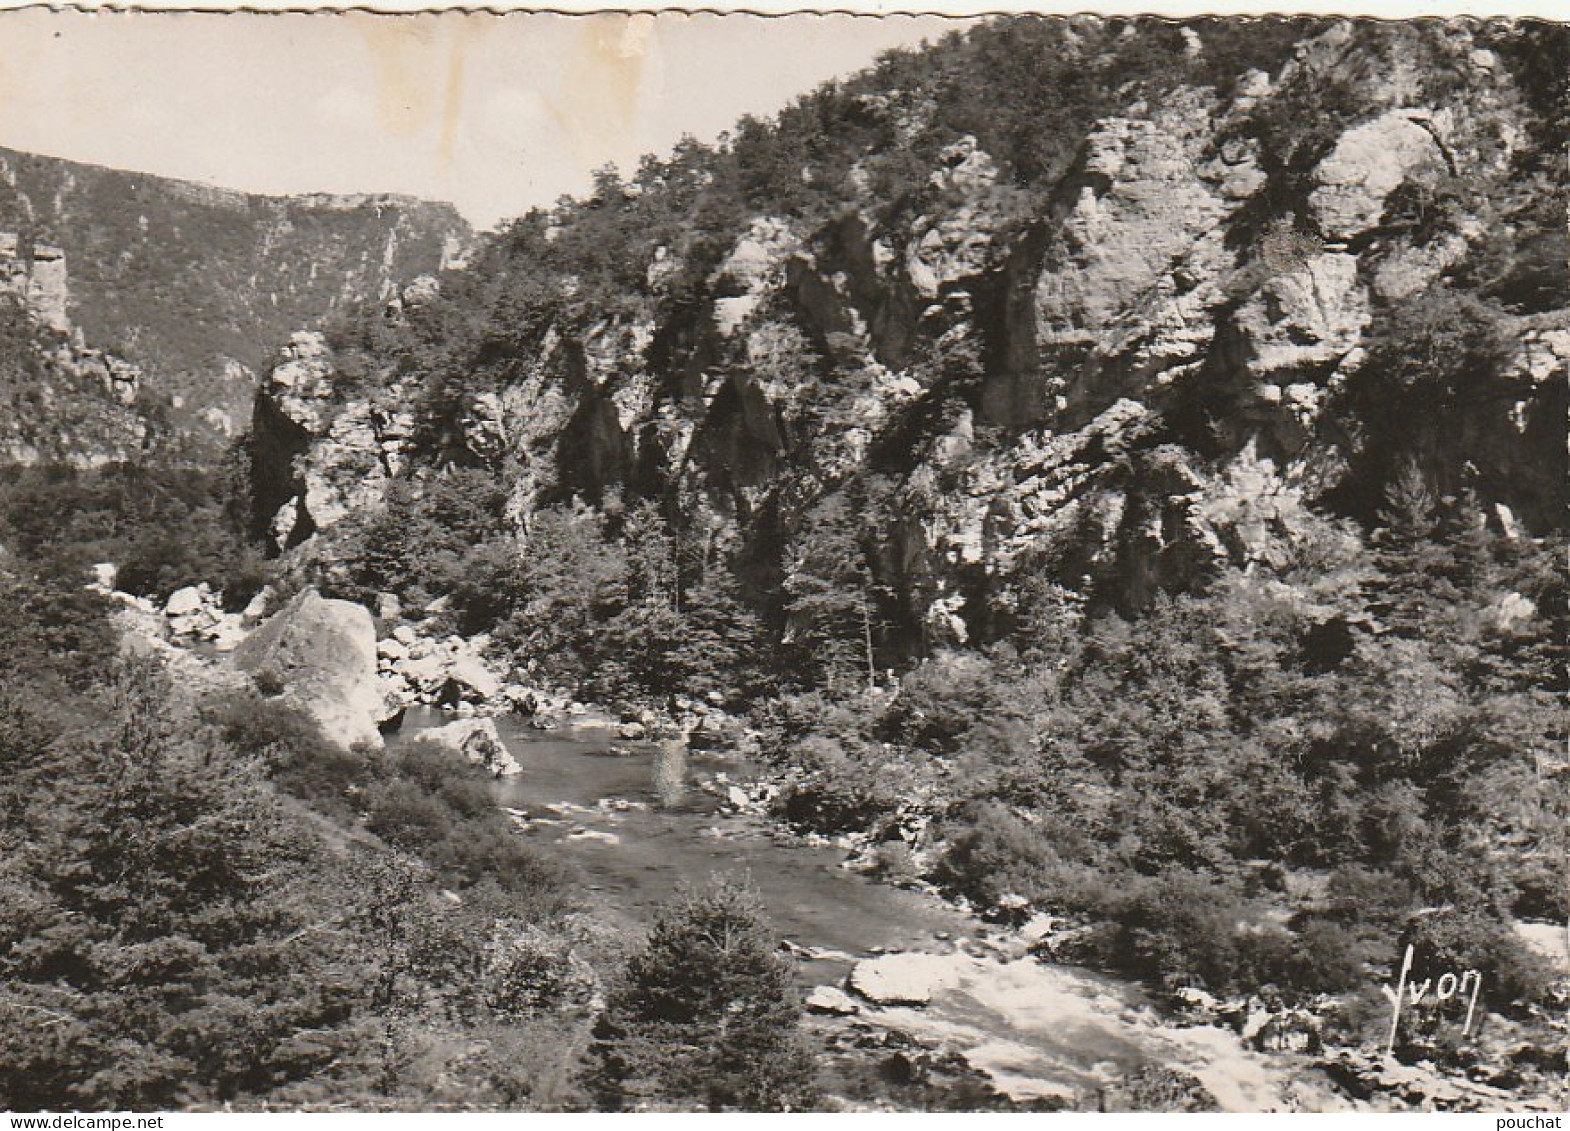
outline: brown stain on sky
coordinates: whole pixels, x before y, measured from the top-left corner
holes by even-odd
[[[438,141],[438,158],[442,172],[448,176],[452,173],[455,147],[463,117],[466,56],[471,42],[477,39],[488,25],[484,21],[486,16],[471,17],[459,15],[455,21],[445,21],[444,26],[450,30],[447,71]]]
[[[636,134],[636,118],[652,44],[658,28],[653,15],[609,13],[585,18],[583,27],[568,58],[565,91],[559,99],[548,99],[546,105],[579,162],[600,163],[632,144]]]
[[[398,17],[354,14],[353,19],[373,64],[378,112],[383,127],[393,136],[408,137],[424,131],[437,115],[436,97],[428,70],[431,45],[436,29],[432,21],[411,20]]]
[[[352,15],[373,64],[379,117],[386,131],[397,137],[412,137],[436,128],[436,157],[444,174],[453,172],[455,152],[464,120],[468,52],[491,30],[494,18],[484,13],[447,12],[431,19],[413,21],[403,17],[356,13]]]

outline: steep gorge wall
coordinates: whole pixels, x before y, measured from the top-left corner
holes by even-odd
[[[596,502],[612,491],[661,498],[681,521],[712,530],[722,549],[775,557],[817,497],[872,475],[894,484],[876,540],[905,619],[951,637],[981,630],[1017,575],[1046,571],[1065,584],[1127,607],[1199,582],[1219,565],[1267,562],[1309,529],[1314,510],[1371,520],[1393,475],[1414,462],[1439,494],[1475,493],[1501,525],[1530,532],[1562,526],[1568,493],[1564,428],[1570,349],[1570,289],[1560,277],[1511,291],[1521,261],[1565,234],[1536,228],[1544,193],[1564,195],[1564,172],[1525,184],[1521,170],[1541,167],[1532,115],[1500,57],[1459,24],[1441,30],[1336,24],[1304,41],[1277,74],[1247,71],[1218,86],[1181,85],[1094,122],[1068,171],[1052,184],[1020,185],[969,135],[954,136],[899,208],[867,189],[884,154],[868,153],[848,174],[840,203],[827,219],[754,211],[710,271],[695,271],[676,243],[653,249],[643,286],[549,327],[500,367],[475,354],[459,400],[432,398],[427,374],[387,364],[378,383],[342,382],[325,341],[313,342],[312,396],[302,405],[292,356],[263,381],[258,453],[274,430],[297,431],[259,471],[272,486],[258,519],[286,547],[376,501],[382,483],[456,462],[490,466],[509,479],[517,515],[575,495]],[[1430,388],[1403,377],[1402,354],[1442,345],[1450,313],[1476,310],[1489,342],[1482,355]],[[558,300],[578,295],[580,277],[564,271],[547,278]],[[1317,146],[1283,143],[1329,129]],[[897,91],[883,106],[920,102]],[[1436,326],[1410,314],[1433,307]]]

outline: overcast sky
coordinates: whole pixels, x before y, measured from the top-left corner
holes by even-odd
[[[935,18],[680,16],[439,15],[429,16],[86,13],[29,10],[0,13],[0,146],[267,193],[389,191],[451,201],[480,227],[587,187],[589,172],[611,160],[630,170],[644,152],[666,152],[684,132],[709,141],[744,113],[769,114],[825,79],[859,70],[887,48],[939,37],[956,22]]]

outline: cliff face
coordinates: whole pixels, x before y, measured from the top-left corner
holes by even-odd
[[[46,259],[32,256],[33,274],[43,292],[55,295],[52,320],[80,327],[87,341],[124,357],[144,370],[148,387],[170,402],[174,417],[189,427],[222,437],[245,429],[258,370],[290,330],[317,323],[357,303],[384,298],[397,282],[448,266],[472,238],[468,228],[451,207],[388,196],[268,198],[0,149],[0,230],[17,233],[24,247],[49,247],[70,269],[70,291],[51,283]]]
[[[0,411],[0,464],[62,463],[83,468],[133,459],[157,438],[158,427],[139,406],[141,370],[124,358],[88,346],[68,315],[70,285],[64,253],[57,247],[39,244],[24,248],[16,233],[0,232]]]
[[[803,103],[819,141],[789,114],[772,133],[744,127],[731,151],[684,154],[578,207],[521,221],[462,272],[384,314],[355,340],[299,339],[262,385],[257,424],[258,526],[289,547],[375,501],[383,483],[455,463],[491,467],[509,482],[517,516],[570,497],[647,496],[748,559],[775,559],[814,501],[856,483],[880,485],[879,561],[907,621],[931,639],[982,633],[1019,578],[1041,573],[1125,607],[1198,583],[1221,563],[1268,562],[1318,514],[1372,520],[1391,482],[1414,466],[1439,496],[1472,493],[1507,530],[1542,531],[1562,525],[1567,488],[1564,430],[1570,339],[1564,173],[1538,68],[1565,61],[1565,40],[1529,26],[1303,24],[1252,33],[1201,23],[1175,31],[1177,54],[1129,58],[1134,38],[1102,24],[1037,22],[974,32]],[[969,104],[988,104],[986,85],[1048,61],[1118,92],[1116,109],[1089,99],[1076,132],[1052,135],[1064,158],[1039,157]],[[955,72],[988,58],[1000,73],[971,75],[968,102],[955,94]],[[821,141],[840,122],[848,140]]]

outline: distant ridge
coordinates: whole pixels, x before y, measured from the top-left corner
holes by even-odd
[[[254,375],[292,330],[315,326],[354,303],[379,300],[408,279],[439,270],[463,252],[474,235],[453,206],[387,193],[269,196],[134,171],[114,169],[0,147],[0,231],[17,233],[23,244],[46,243],[63,249],[70,273],[70,318],[90,344],[124,356],[143,369],[148,393],[169,398],[175,411],[233,432],[245,426],[253,392]]]

